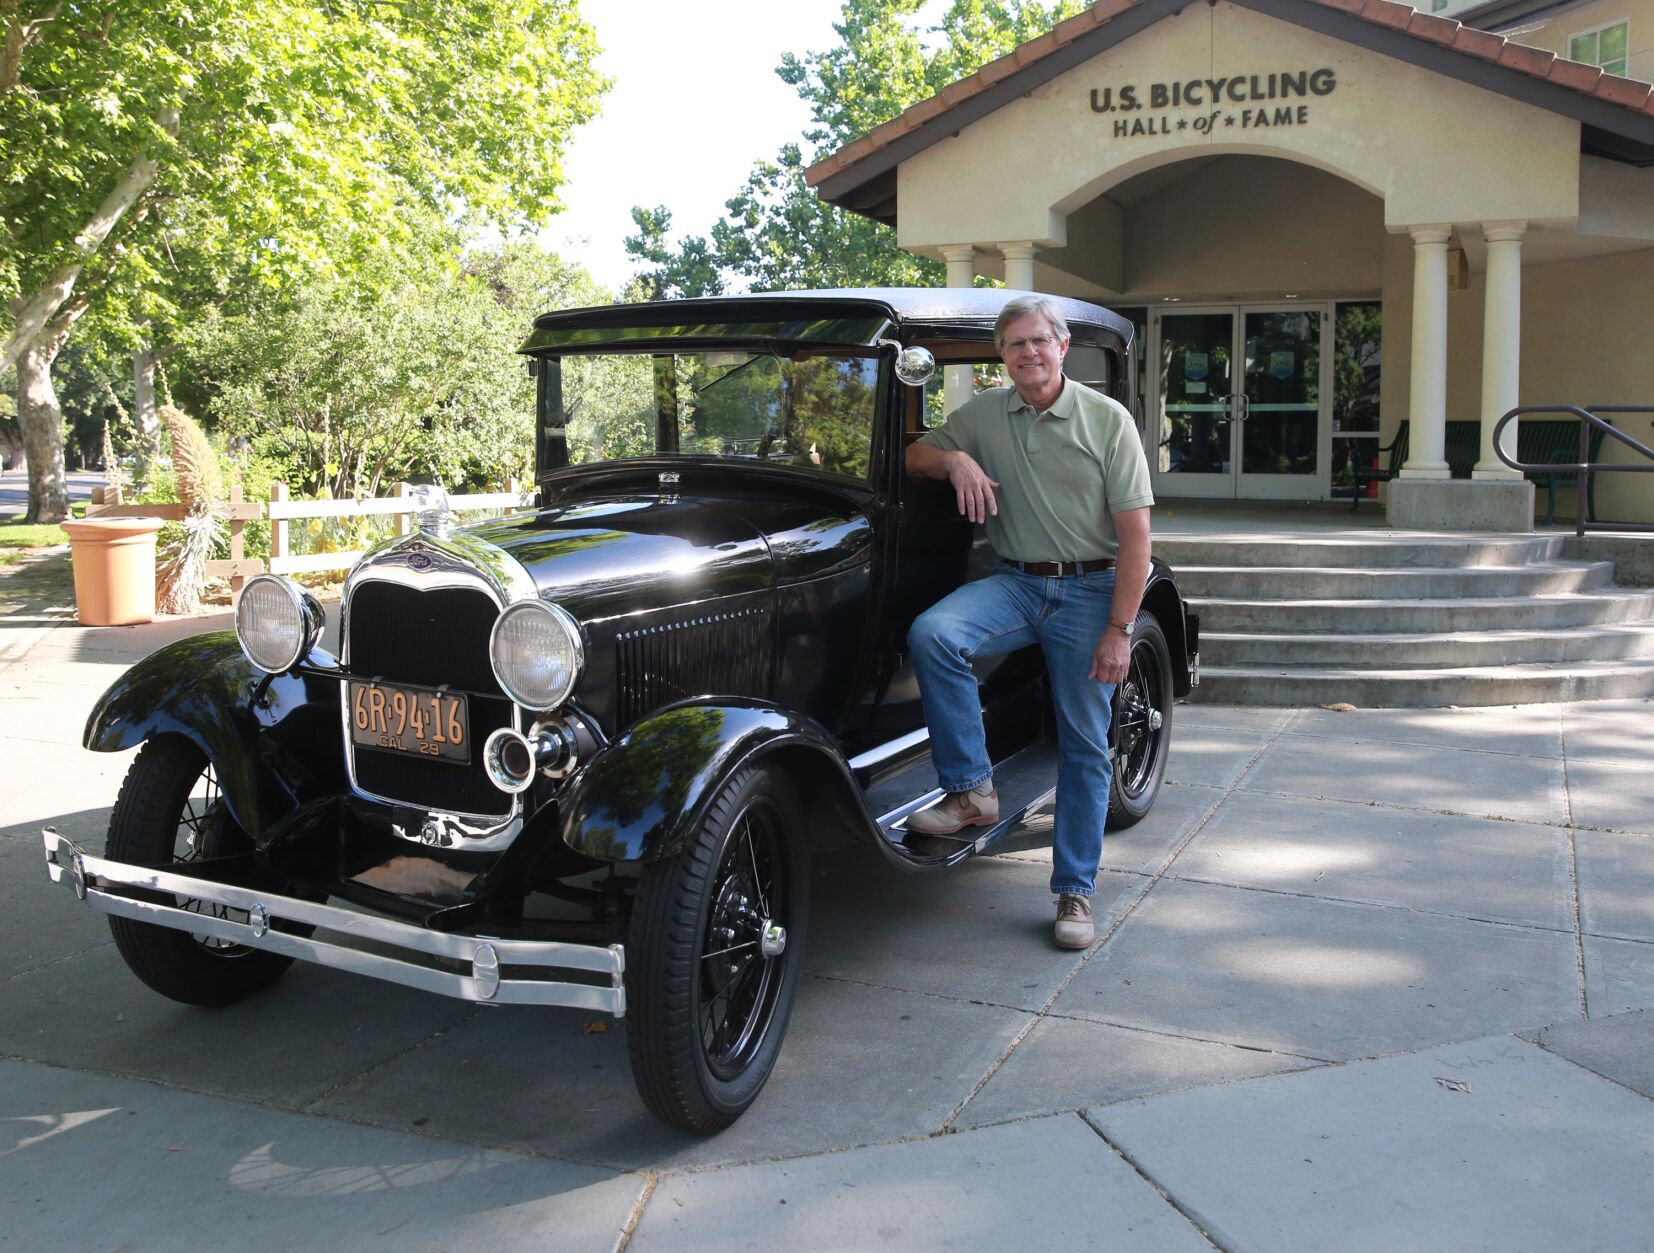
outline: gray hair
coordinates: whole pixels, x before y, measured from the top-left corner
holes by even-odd
[[[996,319],[994,330],[994,339],[997,347],[1004,347],[1004,330],[1009,323],[1021,317],[1035,315],[1043,317],[1059,340],[1070,338],[1069,328],[1058,303],[1051,297],[1039,293],[1016,297],[1005,304]]]

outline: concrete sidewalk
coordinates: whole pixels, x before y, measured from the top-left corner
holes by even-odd
[[[44,822],[98,846],[126,761],[78,749],[84,713],[113,676],[166,639],[224,621],[85,631],[48,605],[0,623],[0,1066],[0,1248],[328,1247],[605,1249],[1132,1248],[1151,1249],[1654,1248],[1654,707],[1649,701],[1428,711],[1178,707],[1169,781],[1150,819],[1108,839],[1098,893],[1099,944],[1078,956],[1051,948],[1041,816],[1014,848],[936,881],[912,882],[856,850],[819,863],[806,975],[778,1071],[750,1113],[721,1137],[695,1141],[655,1124],[633,1092],[622,1026],[570,1011],[476,1007],[301,965],[263,996],[223,1011],[190,1010],[150,994],[121,964],[104,920],[46,881],[37,834]]]

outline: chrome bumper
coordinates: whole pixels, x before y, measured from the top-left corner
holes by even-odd
[[[491,1004],[527,1004],[576,1007],[625,1016],[624,947],[618,944],[603,947],[557,942],[502,939],[446,933],[358,911],[125,864],[89,854],[50,827],[42,835],[51,881],[69,886],[81,900],[106,913],[260,949],[463,1000]],[[246,913],[246,921],[211,916],[173,905],[134,899],[105,890],[115,886],[153,890]],[[524,968],[544,974],[555,971],[586,971],[608,976],[608,987],[552,981],[547,978],[507,978],[505,967]],[[365,941],[392,954],[276,930],[277,921],[305,925],[350,940]],[[420,956],[457,963],[468,969],[458,971],[412,960]]]

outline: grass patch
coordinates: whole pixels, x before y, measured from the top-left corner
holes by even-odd
[[[46,547],[69,544],[69,537],[58,524],[27,524],[18,519],[0,520],[0,551]],[[71,506],[72,516],[76,518],[84,517],[85,503],[76,503]]]
[[[24,549],[67,544],[70,540],[61,527],[55,524],[27,524],[20,522],[2,522],[0,526],[0,549]]]

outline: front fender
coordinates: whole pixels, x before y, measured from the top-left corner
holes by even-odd
[[[100,698],[88,718],[82,741],[87,749],[102,752],[124,751],[158,735],[178,734],[195,743],[213,765],[226,803],[238,824],[255,840],[300,803],[344,790],[342,734],[336,680],[292,675],[267,676],[246,659],[233,632],[208,632],[167,645],[127,670]],[[318,650],[310,659],[325,667],[334,663]]]
[[[724,783],[743,765],[772,751],[802,752],[830,775],[835,769],[842,777],[834,791],[857,791],[851,773],[832,737],[814,721],[756,701],[727,700],[681,703],[650,714],[602,751],[580,775],[560,807],[561,839],[570,849],[603,861],[652,861],[677,854]]]

